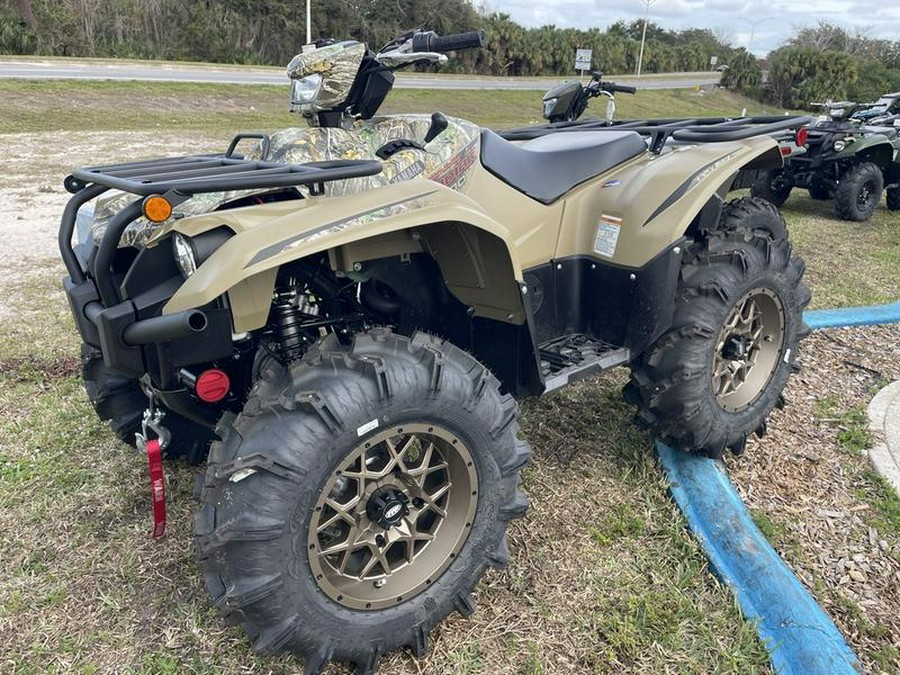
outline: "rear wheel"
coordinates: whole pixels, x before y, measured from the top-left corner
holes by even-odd
[[[835,206],[837,214],[841,219],[860,222],[868,220],[881,200],[884,182],[882,172],[878,166],[870,162],[864,162],[849,169],[842,177],[835,193]]]
[[[888,189],[886,192],[886,204],[888,209],[893,211],[900,210],[900,187],[894,187]]]
[[[421,333],[409,339],[382,329],[356,335],[351,346],[342,345],[332,335],[287,368],[272,363],[265,367],[241,415],[223,422],[224,441],[213,444],[200,513],[195,516],[195,534],[207,589],[216,605],[244,627],[258,652],[291,651],[306,658],[306,673],[320,673],[330,660],[354,663],[359,673],[372,673],[383,653],[404,646],[423,656],[429,631],[454,610],[466,615],[473,611],[472,590],[487,568],[506,564],[506,522],[525,513],[526,500],[517,489],[520,471],[531,455],[528,445],[517,438],[516,404],[512,397],[500,394],[498,381],[470,355],[442,340]]]
[[[759,178],[755,181],[751,187],[751,196],[758,198],[763,199],[773,204],[777,207],[781,207],[787,200],[792,190],[792,184],[785,178],[781,169],[763,172]]]
[[[639,407],[638,420],[651,428],[661,440],[679,449],[699,451],[716,458],[727,449],[740,453],[749,434],[765,431],[765,418],[778,402],[796,360],[798,341],[806,332],[801,313],[810,300],[810,292],[802,282],[804,267],[802,260],[792,255],[783,220],[773,204],[747,197],[726,206],[718,229],[686,251],[681,273],[672,328],[632,364],[632,378],[625,390],[626,398]]]
[[[105,365],[101,352],[87,344],[82,344],[82,376],[84,388],[96,413],[101,420],[108,421],[110,427],[120,440],[132,446],[136,445],[135,434],[140,431],[143,414],[148,405],[148,400],[137,380],[123,376],[111,370]],[[193,463],[198,463],[204,459],[213,436],[211,431],[169,410],[165,410],[163,423],[172,433],[172,439],[163,454],[168,458],[183,458]]]

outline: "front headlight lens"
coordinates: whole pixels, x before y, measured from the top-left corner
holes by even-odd
[[[291,98],[291,104],[295,106],[304,106],[313,103],[318,97],[321,87],[323,79],[321,74],[317,73],[303,78],[292,81]]]
[[[553,98],[543,100],[543,116],[548,119],[551,114],[558,100],[558,96]]]
[[[842,140],[836,140],[833,147],[835,151],[839,152],[843,150],[846,146],[846,142]]]
[[[184,277],[188,279],[197,269],[197,264],[193,248],[187,239],[182,234],[175,232],[172,237],[173,250],[177,263]]]

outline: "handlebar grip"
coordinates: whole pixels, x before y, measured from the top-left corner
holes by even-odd
[[[479,48],[484,46],[485,35],[483,30],[479,30],[445,36],[439,36],[432,31],[416,33],[412,39],[412,48],[414,52],[424,51],[429,52],[446,52],[474,48]]]
[[[613,84],[611,88],[613,91],[621,93],[635,94],[638,88],[631,86]]]

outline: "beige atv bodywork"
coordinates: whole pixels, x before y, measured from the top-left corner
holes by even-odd
[[[164,308],[164,314],[206,305],[227,292],[236,333],[257,329],[265,325],[278,268],[286,263],[326,251],[334,271],[351,276],[367,261],[396,255],[400,264],[411,253],[428,252],[436,260],[449,290],[479,316],[520,324],[526,320],[519,287],[526,269],[574,256],[587,256],[622,267],[638,269],[682,237],[703,207],[716,193],[724,197],[740,169],[774,168],[783,164],[775,140],[764,135],[734,142],[676,146],[657,155],[647,151],[580,185],[550,205],[542,204],[503,182],[475,161],[465,167],[462,176],[448,176],[454,189],[423,176],[342,195],[337,183],[324,196],[220,211],[173,220],[154,234],[152,246],[173,230],[190,237],[224,225],[236,233],[187,280]],[[427,160],[427,152],[402,150],[408,161]],[[471,154],[474,140],[457,151]],[[602,246],[597,233],[604,228]]]

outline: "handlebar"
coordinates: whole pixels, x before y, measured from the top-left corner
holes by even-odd
[[[436,52],[440,53],[475,48],[484,47],[485,35],[483,30],[479,30],[444,36],[438,36],[434,31],[418,32],[412,38],[412,51],[417,52]]]
[[[620,93],[635,94],[638,88],[631,86],[621,85],[611,82],[598,81],[597,86],[597,93],[603,92],[603,91],[611,93]]]

